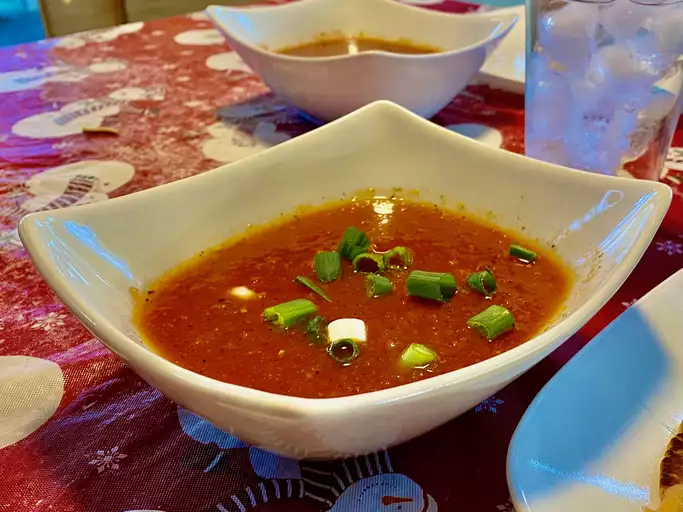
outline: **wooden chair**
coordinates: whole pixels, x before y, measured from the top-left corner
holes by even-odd
[[[254,0],[39,0],[46,33],[49,37],[65,35],[77,32],[112,26],[128,22],[141,21],[178,15],[202,10],[208,5],[214,4],[231,5],[241,5],[252,3]]]
[[[255,0],[215,0],[211,1],[205,0],[123,0],[125,12],[129,21],[144,21],[178,15],[202,10],[209,5],[242,5],[251,3]]]
[[[93,29],[103,28],[125,23],[127,19],[121,0],[40,0],[40,5],[45,31],[48,37],[60,36]]]

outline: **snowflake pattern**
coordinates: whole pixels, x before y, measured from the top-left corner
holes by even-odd
[[[49,331],[55,327],[59,327],[64,325],[65,314],[60,314],[56,312],[51,312],[46,315],[42,317],[36,319],[34,323],[31,325],[31,329],[41,329],[45,331]]]
[[[497,413],[497,407],[503,404],[504,400],[496,398],[492,396],[485,400],[475,407],[474,411],[478,413],[478,412],[487,411],[493,413]]]
[[[516,512],[516,510],[510,499],[505,503],[500,505],[496,505],[496,510],[500,511],[501,512]]]
[[[683,244],[674,242],[670,240],[663,242],[657,242],[656,247],[658,251],[665,252],[668,256],[672,256],[678,254],[683,254]]]
[[[127,455],[119,451],[119,447],[116,446],[107,451],[103,450],[98,450],[93,459],[89,461],[89,465],[93,465],[97,467],[98,474],[100,474],[106,470],[118,470],[120,467],[119,462],[127,457]]]

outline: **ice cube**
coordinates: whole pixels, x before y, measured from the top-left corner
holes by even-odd
[[[616,0],[610,4],[601,7],[599,22],[609,35],[618,41],[626,40],[636,35],[641,28],[647,23],[652,11],[650,7],[634,3],[630,0]]]
[[[618,96],[617,101],[621,102],[630,101],[630,97],[646,94],[661,76],[653,66],[649,56],[636,53],[629,44],[615,44],[601,47],[593,56],[586,77],[587,84],[593,84],[603,90],[608,90],[614,96]]]
[[[571,91],[569,87],[568,78],[552,68],[550,60],[544,53],[534,54],[529,62],[529,84],[527,88],[526,105],[527,126],[547,140],[554,139],[561,139],[564,135],[567,111]]]
[[[589,62],[591,53],[595,46],[594,38],[597,25],[596,20],[599,7],[589,3],[579,3],[571,2],[558,9],[547,12],[541,17],[539,29],[539,42],[543,52],[547,52],[556,63],[569,70],[576,73],[584,72]]]
[[[681,4],[654,6],[648,7],[653,14],[648,27],[649,45],[649,51],[660,53],[670,53],[678,55],[683,54],[683,6]]]
[[[621,161],[621,154],[618,147],[616,138],[612,136],[611,129],[614,123],[614,111],[608,114],[602,113],[586,112],[576,107],[570,110],[566,138],[566,153],[568,165],[574,168],[605,174],[616,174]]]

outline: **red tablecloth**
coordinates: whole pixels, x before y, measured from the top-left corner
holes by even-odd
[[[579,348],[631,303],[683,266],[683,235],[680,179],[676,169],[683,169],[683,151],[670,151],[668,183],[675,189],[674,204],[663,227],[626,285],[584,329],[526,375],[460,418],[410,443],[359,459],[324,463],[296,463],[249,447],[178,407],[139,379],[73,318],[35,272],[16,234],[17,221],[27,212],[104,200],[199,173],[246,156],[314,128],[276,98],[228,48],[202,15],[193,15],[154,22],[141,23],[44,42],[0,50],[0,424],[0,511],[161,511],[330,510],[338,512],[413,511],[512,511],[504,473],[507,445],[520,416],[539,389]],[[488,140],[512,151],[523,151],[523,97],[472,85],[434,119],[439,125],[481,124],[493,129]],[[118,137],[81,135],[81,127],[100,125],[118,127]],[[350,503],[351,489],[368,489],[359,505]],[[448,1],[436,7],[458,12],[469,7]],[[395,496],[402,500],[382,500],[380,496]],[[379,484],[388,492],[372,492]],[[683,143],[681,130],[674,142]]]

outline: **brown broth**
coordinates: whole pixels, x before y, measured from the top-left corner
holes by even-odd
[[[292,396],[323,398],[351,395],[396,386],[465,367],[511,349],[534,337],[558,312],[571,286],[571,274],[551,252],[519,237],[463,215],[431,205],[383,198],[370,200],[336,203],[258,228],[205,253],[167,273],[137,300],[136,323],[152,349],[167,359],[192,371],[226,382]],[[407,297],[404,288],[408,271],[387,272],[396,289],[390,296],[372,299],[366,297],[363,276],[354,273],[348,261],[344,263],[341,280],[320,286],[334,299],[330,304],[292,281],[297,274],[313,277],[312,260],[318,250],[335,250],[344,230],[352,225],[365,231],[377,252],[401,245],[415,249],[415,259],[412,269],[452,273],[460,285],[457,295],[445,305]],[[322,347],[312,345],[299,329],[277,330],[262,319],[264,308],[298,298],[309,298],[328,320],[351,317],[365,320],[368,330],[368,343],[361,345],[361,356],[346,368],[333,361]],[[504,305],[514,314],[518,327],[490,343],[468,328],[466,320],[493,304]],[[438,360],[424,369],[407,370],[398,363],[402,352],[412,342],[423,343],[438,351]],[[490,266],[498,282],[498,292],[489,300],[465,286],[468,274]],[[517,241],[538,252],[541,257],[533,264],[522,263],[508,256],[508,246]],[[250,300],[235,298],[229,290],[243,285],[259,294]]]
[[[353,37],[321,37],[312,41],[279,49],[277,53],[294,56],[309,57],[325,57],[341,55],[348,55],[371,51],[381,51],[400,54],[428,54],[439,53],[443,49],[406,40],[389,40],[376,37],[355,36]]]

